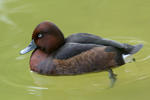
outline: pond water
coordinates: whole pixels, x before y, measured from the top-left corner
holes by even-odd
[[[0,44],[0,98],[4,100],[72,100],[130,100],[149,100],[150,96],[150,52],[150,12],[150,0],[0,0]],[[127,64],[113,70],[118,75],[116,84],[113,88],[109,88],[110,82],[108,76],[108,72],[102,72],[86,74],[82,75],[70,76],[61,76],[57,77],[53,76],[43,76],[29,71],[29,60],[31,52],[25,55],[19,55],[19,51],[28,45],[31,39],[32,32],[36,25],[45,20],[51,21],[55,23],[63,32],[67,36],[73,33],[84,32],[95,34],[99,36],[119,41],[123,43],[135,44],[142,43],[144,44],[144,48],[133,56],[136,58],[136,62]]]

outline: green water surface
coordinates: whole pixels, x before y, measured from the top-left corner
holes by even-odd
[[[0,100],[150,100],[150,33],[150,0],[0,0]],[[142,43],[144,44],[144,48],[139,52],[135,54],[136,62],[127,64],[118,68],[114,69],[114,71],[117,75],[118,80],[113,88],[109,88],[110,81],[108,77],[108,72],[103,72],[86,74],[82,75],[72,76],[62,76],[58,77],[52,76],[43,76],[29,71],[29,60],[31,52],[25,55],[19,55],[19,51],[28,45],[31,40],[31,36],[32,32],[36,25],[45,20],[51,21],[55,23],[63,32],[67,36],[73,33],[83,32],[92,33],[97,35],[103,37],[119,41],[123,43],[135,44]]]

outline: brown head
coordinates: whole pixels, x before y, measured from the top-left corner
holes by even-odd
[[[54,24],[50,22],[44,21],[46,22],[43,22],[38,25],[37,26],[34,30],[32,36],[32,41],[29,46],[20,52],[20,54],[24,54],[36,48],[40,49],[45,52],[48,53],[50,53],[54,51],[60,47],[60,46],[64,44],[64,37],[62,33],[58,27]]]

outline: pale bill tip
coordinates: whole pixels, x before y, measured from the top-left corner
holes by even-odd
[[[37,47],[35,43],[34,44],[34,40],[32,40],[30,44],[28,45],[30,46],[28,46],[24,49],[20,51],[21,56],[22,55],[29,52]]]

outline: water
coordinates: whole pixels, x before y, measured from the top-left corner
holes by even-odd
[[[0,72],[0,98],[4,100],[61,100],[111,100],[149,100],[150,84],[150,41],[149,37],[150,29],[149,30],[150,22],[150,0],[43,0],[45,1],[37,0],[0,0],[0,31],[1,29],[0,38]],[[135,63],[130,63],[113,70],[117,75],[118,80],[113,88],[109,88],[110,82],[107,72],[92,73],[88,74],[72,76],[63,76],[59,77],[49,76],[43,76],[29,71],[29,60],[31,52],[25,55],[19,55],[19,51],[29,44],[31,40],[31,35],[33,30],[36,25],[45,20],[51,21],[58,25],[65,35],[66,37],[72,33],[83,32],[93,33],[102,37],[108,38],[122,42],[131,44],[144,43],[144,48],[139,52],[135,55],[136,61]]]

